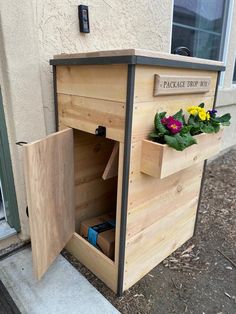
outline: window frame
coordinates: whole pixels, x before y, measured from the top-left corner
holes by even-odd
[[[219,58],[215,61],[225,61],[224,58],[224,50],[226,43],[226,31],[228,27],[229,22],[230,10],[231,9],[233,0],[225,0],[225,4],[224,8],[222,26],[221,34],[219,35],[219,33],[214,31],[206,30],[202,29],[198,27],[189,26],[184,24],[174,22],[174,3],[175,1],[173,0],[172,6],[172,10],[171,29],[170,48],[170,53],[172,53],[172,47],[173,31],[173,27],[174,25],[188,29],[199,31],[220,36]],[[194,56],[192,57],[196,57],[198,56]],[[203,58],[207,60],[209,59]]]
[[[234,72],[236,72],[236,54],[234,57],[234,66],[232,74],[232,82],[231,83],[234,88],[236,88],[236,80],[234,81],[233,77],[234,79]]]

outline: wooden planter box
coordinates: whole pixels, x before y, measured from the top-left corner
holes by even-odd
[[[213,134],[201,134],[196,136],[197,144],[193,145],[189,147],[183,151],[178,151],[172,148],[167,145],[164,145],[147,140],[143,140],[142,143],[141,171],[146,174],[161,179],[194,165],[217,154],[220,150],[221,140],[222,140],[223,130],[221,130],[217,133]]]
[[[203,169],[203,160],[217,152],[220,134],[213,136],[199,136],[199,144],[181,153],[145,140],[153,127],[153,119],[156,112],[165,111],[171,114],[177,111],[180,105],[185,110],[190,104],[197,105],[204,101],[207,109],[211,109],[214,103],[218,73],[224,68],[221,62],[130,49],[126,50],[94,53],[56,56],[51,62],[53,66],[56,121],[60,131],[33,143],[25,144],[25,163],[26,185],[34,269],[37,279],[41,278],[64,247],[115,292],[121,294],[135,283],[192,236],[194,231]],[[90,244],[81,232],[81,223],[109,213],[116,217],[115,231],[114,258],[110,258],[96,247]],[[140,163],[144,171],[156,177],[146,175],[140,171]],[[103,130],[99,137],[99,130]]]

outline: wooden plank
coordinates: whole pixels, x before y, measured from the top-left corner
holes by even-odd
[[[129,288],[144,276],[152,269],[161,262],[189,239],[192,237],[194,228],[195,221],[195,217],[191,217],[185,224],[176,226],[176,229],[173,235],[165,241],[158,243],[158,245],[153,247],[148,253],[144,254],[137,260],[135,260],[135,263],[129,263],[125,266],[124,289],[125,291]]]
[[[144,174],[140,170],[140,161],[141,149],[140,144],[142,143],[137,142],[134,147],[131,151],[131,167],[130,171],[129,194],[129,208],[128,213],[137,207],[148,201],[150,201],[154,198],[158,197],[175,187],[177,195],[183,191],[185,184],[192,183],[194,179],[201,177],[202,171],[202,166],[203,162],[198,163],[193,167],[187,168],[183,170],[165,178],[160,180],[160,179]]]
[[[197,143],[187,148],[183,151],[179,151],[175,150],[167,145],[164,145],[143,139],[142,144],[141,169],[142,172],[154,177],[159,178],[163,178],[180,171],[186,168],[193,166],[199,162],[212,157],[216,155],[220,150],[221,143],[223,135],[223,128],[218,133],[210,134],[202,134],[195,136]]]
[[[105,169],[102,176],[103,180],[106,180],[117,176],[118,174],[118,169],[119,151],[119,144],[120,143],[116,142],[113,148],[112,152]]]
[[[132,237],[130,237],[126,243],[126,264],[135,263],[135,261],[145,255],[149,261],[149,254],[151,250],[161,242],[164,241],[170,237],[173,237],[175,233],[177,228],[179,228],[193,217],[196,215],[198,196],[197,196],[164,216],[141,231],[137,233]]]
[[[127,239],[131,239],[134,235],[139,233],[164,217],[169,214],[176,210],[185,204],[189,203],[194,200],[198,197],[201,181],[201,175],[190,178],[185,182],[183,182],[177,185],[175,184],[170,184],[169,188],[156,195],[156,196],[134,208],[130,208],[129,212],[129,216],[127,226]]]
[[[91,271],[100,279],[112,290],[116,293],[117,291],[117,271],[118,269],[114,262],[93,246],[79,235],[76,233],[74,233],[72,238],[67,245],[66,249]]]
[[[103,65],[61,66],[57,66],[57,91],[58,93],[74,95],[94,98],[108,100],[124,102],[126,101],[127,73],[127,65]]]
[[[124,135],[125,107],[125,103],[99,99],[76,96],[72,95],[58,94],[58,102],[59,120],[61,124],[95,134],[95,131],[99,124],[106,127],[106,137],[112,139],[120,141],[124,141]]]
[[[197,76],[209,78],[211,79],[210,87],[209,92],[203,93],[200,95],[209,96],[214,96],[217,78],[217,73],[210,71],[195,70],[189,69],[176,69],[164,67],[152,66],[148,66],[138,65],[136,69],[135,82],[135,103],[147,101],[155,101],[159,96],[153,96],[154,82],[154,78],[156,74],[160,75],[173,76]],[[178,105],[181,106],[181,104]],[[167,97],[169,96],[164,96]],[[191,105],[193,104],[188,104]]]
[[[74,172],[73,149],[73,133],[72,129],[67,129],[60,132],[52,134],[44,139],[25,145],[24,149],[27,197],[29,210],[29,218],[33,259],[34,269],[37,279],[40,279],[71,237],[74,231],[75,226],[74,213]]]

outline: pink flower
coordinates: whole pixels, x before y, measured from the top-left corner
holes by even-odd
[[[164,118],[161,120],[162,124],[166,126],[172,134],[175,134],[180,132],[183,126],[183,124],[179,121],[175,119],[171,116],[167,117],[169,118]]]

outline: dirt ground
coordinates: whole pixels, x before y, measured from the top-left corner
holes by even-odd
[[[174,313],[219,314],[236,314],[236,148],[228,152],[207,165],[196,231],[194,237],[159,265],[119,298],[98,279],[64,250],[63,254],[102,294],[123,314],[149,313],[162,314]]]

